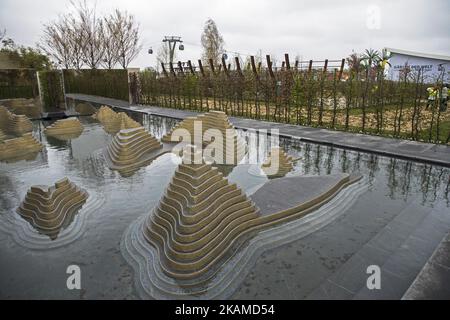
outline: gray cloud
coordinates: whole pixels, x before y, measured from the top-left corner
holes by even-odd
[[[287,1],[228,0],[202,0],[185,1],[163,0],[142,1],[134,0],[97,0],[98,12],[109,12],[114,8],[124,9],[135,15],[140,24],[144,49],[132,65],[142,67],[155,64],[155,56],[146,54],[148,47],[158,48],[163,35],[181,35],[185,41],[185,51],[179,54],[181,60],[197,60],[201,54],[200,39],[203,23],[210,17],[215,20],[225,40],[227,50],[253,54],[260,48],[264,54],[274,54],[280,59],[285,52],[295,55],[299,54],[306,59],[339,59],[348,55],[352,50],[361,51],[369,47],[380,49],[384,47],[392,47],[410,50],[450,55],[450,23],[448,17],[450,10],[450,2],[446,0],[425,1],[415,0],[401,0],[397,1],[379,0],[368,1],[354,0],[333,1],[323,0]],[[42,24],[56,18],[58,14],[67,10],[69,1],[53,0],[42,1],[8,0],[0,0],[0,28],[7,28],[7,34],[20,44],[33,45],[39,40]],[[372,5],[380,9],[381,26],[379,30],[368,29],[366,25],[367,19],[367,8]]]

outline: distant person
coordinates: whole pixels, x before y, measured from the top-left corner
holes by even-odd
[[[434,104],[436,100],[438,91],[436,87],[432,86],[433,87],[428,87],[427,90],[428,94],[428,98],[426,108],[427,110],[429,106]]]
[[[444,85],[441,90],[440,98],[440,110],[441,112],[446,111],[447,107],[448,95],[449,88],[448,84],[444,84]]]

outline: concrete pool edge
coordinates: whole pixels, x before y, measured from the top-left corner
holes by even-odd
[[[292,139],[297,139],[301,141],[332,146],[340,148],[398,158],[412,161],[425,163],[447,167],[450,167],[450,146],[406,140],[356,133],[352,133],[319,128],[309,127],[234,117],[230,117],[231,121],[237,129],[248,130],[275,129],[279,129],[279,136]],[[170,109],[160,107],[131,105],[126,101],[96,96],[81,94],[66,94],[66,98],[82,101],[108,105],[124,110],[165,117],[182,120],[186,117],[200,114],[202,113],[189,110]],[[427,152],[432,155],[426,155]]]

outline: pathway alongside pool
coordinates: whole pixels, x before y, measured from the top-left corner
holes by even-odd
[[[450,167],[450,146],[442,145],[390,138],[331,130],[325,129],[278,123],[234,117],[230,117],[231,122],[239,129],[278,129],[281,136],[297,138],[303,141],[324,144],[342,148],[375,153],[388,156],[429,163]],[[65,94],[68,98],[113,106],[118,108],[179,119],[183,119],[188,116],[194,116],[199,114],[199,112],[150,106],[131,105],[126,101],[81,94]]]

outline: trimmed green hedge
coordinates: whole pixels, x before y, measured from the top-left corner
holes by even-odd
[[[35,98],[38,94],[36,74],[36,71],[32,69],[0,69],[0,99],[25,98]]]
[[[64,80],[66,93],[76,93],[94,95],[117,99],[128,101],[129,97],[128,76],[127,70],[120,69],[108,70],[104,69],[98,70],[84,69],[82,70],[64,70]]]
[[[0,99],[4,99],[23,98],[34,98],[33,87],[34,86],[0,86]]]
[[[46,111],[50,111],[58,109],[64,101],[64,97],[62,84],[61,71],[59,70],[52,70],[50,71],[43,71],[39,72],[39,76],[43,106]]]

